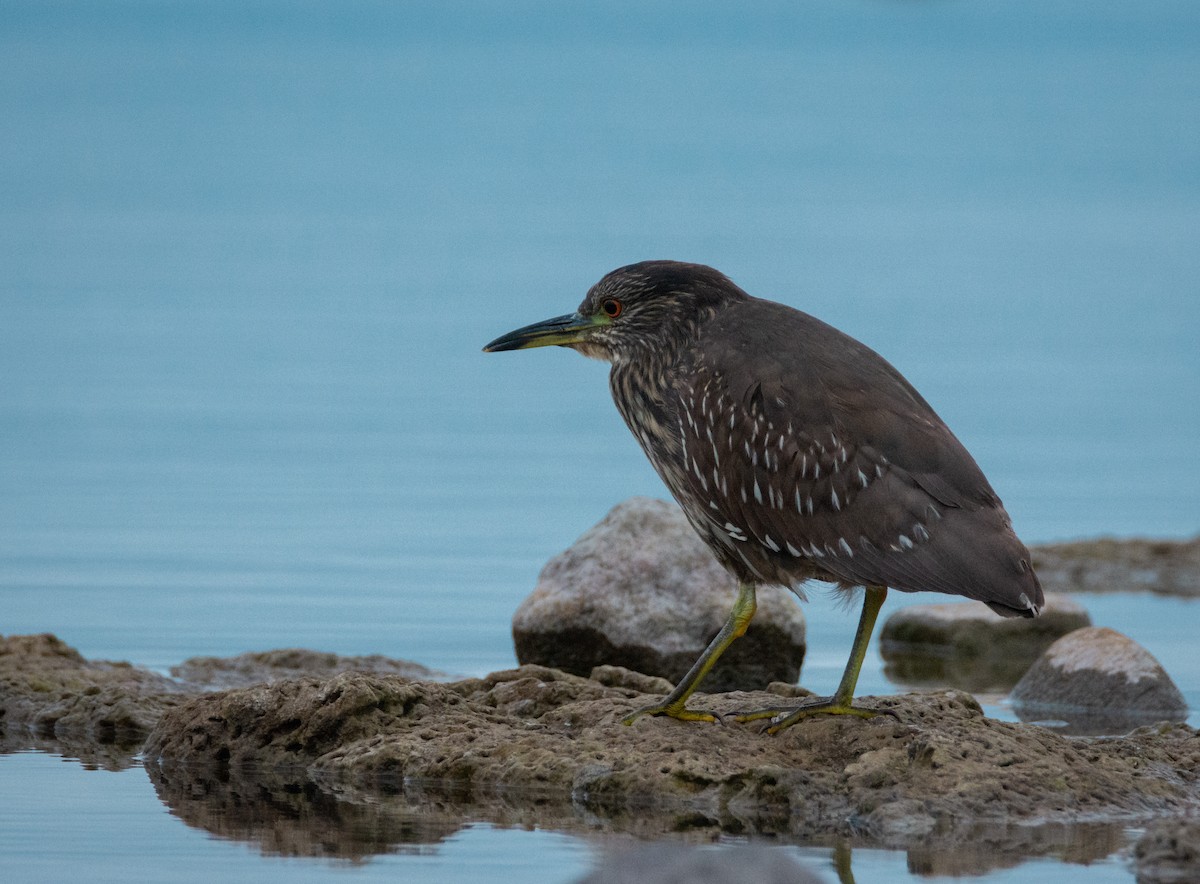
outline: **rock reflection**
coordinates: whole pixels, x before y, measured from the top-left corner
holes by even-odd
[[[1104,712],[1059,709],[1049,710],[1044,707],[1032,707],[1013,702],[1012,707],[1021,722],[1038,725],[1067,736],[1117,736],[1129,734],[1140,728],[1170,727],[1186,721],[1186,712],[1169,717],[1159,713],[1141,714],[1123,710]]]
[[[928,652],[907,652],[896,645],[886,645],[882,647],[884,658],[884,675],[893,684],[916,689],[936,689],[951,687],[975,693],[1006,692],[1016,684],[1028,669],[1031,660],[1023,657],[995,657],[952,655],[938,656]]]
[[[978,824],[971,827],[970,836],[959,841],[952,847],[923,846],[908,850],[908,869],[912,874],[930,877],[953,877],[976,876],[1000,869],[1015,868],[1035,857],[1052,857],[1067,863],[1088,865],[1110,856],[1128,846],[1129,836],[1125,824],[1109,823],[1051,824],[1030,825]]]
[[[482,798],[452,783],[413,783],[397,794],[326,790],[299,771],[236,771],[226,766],[201,771],[149,763],[145,766],[160,800],[185,823],[220,837],[254,844],[266,855],[325,858],[360,863],[377,854],[434,853],[457,831],[483,822],[501,828],[541,829],[606,840],[606,844],[629,839],[700,843],[743,841],[772,845],[821,846],[829,850],[832,869],[840,882],[853,882],[855,849],[906,850],[909,872],[923,876],[972,876],[1019,866],[1031,858],[1052,857],[1067,863],[1095,863],[1129,846],[1127,823],[1006,825],[1002,823],[946,824],[929,833],[909,838],[875,837],[868,833],[836,838],[816,838],[786,831],[776,818],[761,831],[698,816],[686,817],[648,812],[606,817],[550,795],[516,792]]]
[[[434,809],[386,799],[360,803],[346,801],[312,783],[301,773],[282,771],[240,772],[217,768],[198,772],[145,765],[158,797],[172,813],[189,825],[223,838],[256,844],[265,855],[331,858],[359,862],[381,853],[430,851],[466,824],[461,811],[450,815]]]
[[[141,764],[136,756],[140,749],[140,743],[101,743],[85,737],[73,740],[42,737],[24,733],[9,733],[0,731],[0,756],[31,751],[40,752],[61,757],[66,761],[78,762],[84,769],[118,772]]]

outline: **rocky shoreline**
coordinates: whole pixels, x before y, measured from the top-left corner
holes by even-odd
[[[88,660],[54,635],[0,637],[0,722],[7,750],[35,745],[105,767],[123,767],[140,754],[159,794],[182,818],[213,831],[232,826],[267,849],[354,856],[382,849],[362,835],[367,821],[395,823],[420,843],[444,839],[469,820],[628,836],[707,841],[725,834],[906,849],[934,874],[979,872],[1007,851],[1023,856],[1079,850],[1077,825],[1090,825],[1097,859],[1121,848],[1130,824],[1148,828],[1134,857],[1148,869],[1195,868],[1200,823],[1200,733],[1185,724],[1156,723],[1121,736],[1072,737],[1039,726],[988,719],[972,696],[958,689],[859,699],[887,714],[870,719],[817,717],[771,738],[758,725],[702,724],[645,718],[625,727],[620,718],[670,688],[666,680],[611,666],[596,667],[587,678],[534,664],[457,682],[405,661],[288,650],[186,661],[168,677],[124,663]],[[785,704],[808,692],[778,681],[764,691],[698,694],[692,703],[724,713]],[[1146,576],[1146,549],[1135,545],[1124,560],[1100,540],[1104,565],[1049,569],[1050,584],[1064,574],[1115,574],[1116,562],[1141,574],[1137,588],[1165,591]],[[1170,591],[1188,590],[1197,540],[1176,544],[1177,558],[1155,551]],[[288,815],[290,834],[268,821],[296,801],[309,809]],[[971,865],[972,845],[982,844],[978,868]],[[296,842],[269,847],[270,838]]]

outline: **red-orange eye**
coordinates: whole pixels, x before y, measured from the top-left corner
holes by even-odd
[[[614,299],[607,299],[602,302],[601,307],[602,311],[609,317],[615,319],[622,313],[623,306],[621,301]]]

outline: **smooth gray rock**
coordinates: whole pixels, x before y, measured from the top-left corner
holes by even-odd
[[[565,552],[552,559],[541,572],[537,586],[514,614],[513,633],[518,662],[543,665],[586,676],[597,666],[611,664],[678,682],[726,620],[736,597],[736,582],[716,561],[675,504],[636,496],[618,505]],[[805,652],[804,618],[793,594],[779,587],[765,587],[758,592],[758,610],[746,634],[732,645],[702,684],[705,692],[760,688],[772,681],[796,682]]]
[[[1012,691],[1011,700],[1019,716],[1026,721],[1050,718],[1066,720],[1074,733],[1117,733],[1154,721],[1184,721],[1187,715],[1187,706],[1182,694],[1159,663],[1147,650],[1131,639],[1107,627],[1090,627],[1073,632],[1054,643],[1035,663]]]
[[[740,846],[720,848],[701,848],[668,843],[646,844],[602,859],[596,870],[580,880],[579,884],[741,884],[748,881],[757,884],[819,884],[823,879],[799,864],[779,849],[761,846]]]
[[[1075,630],[1092,625],[1089,614],[1078,602],[1064,595],[1047,594],[1045,608],[1038,618],[1004,618],[980,602],[970,601],[908,606],[890,615],[880,630],[880,650],[885,662],[885,674],[894,682],[918,687],[947,686],[973,691],[1006,691],[1016,684],[1038,657],[1059,638]]]

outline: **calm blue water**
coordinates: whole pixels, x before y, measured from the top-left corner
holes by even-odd
[[[715,264],[749,290],[802,307],[862,338],[903,369],[977,456],[1029,543],[1105,534],[1181,537],[1200,531],[1200,347],[1200,10],[1191,2],[896,2],[587,4],[198,2],[89,4],[7,1],[0,13],[0,633],[54,631],[86,654],[164,668],[188,656],[300,645],[345,653],[381,652],[471,674],[512,664],[508,621],[544,563],[627,495],[664,493],[608,401],[604,367],[563,351],[482,356],[479,346],[507,329],[573,308],[600,274],[635,259],[666,256]],[[1119,595],[1093,613],[1147,644],[1198,707],[1200,674],[1187,653],[1193,606]],[[835,681],[853,616],[819,603],[810,620],[813,655],[806,679]],[[44,775],[4,759],[0,774],[40,786]],[[865,673],[862,690],[887,690],[880,674]]]

